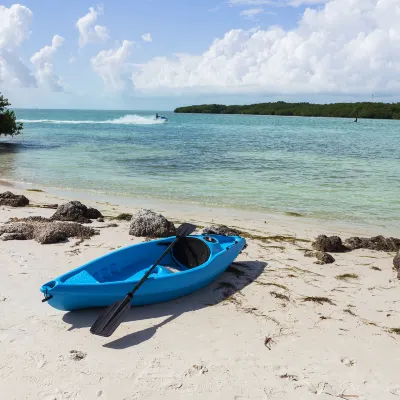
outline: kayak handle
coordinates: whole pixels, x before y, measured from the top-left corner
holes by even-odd
[[[47,296],[49,295],[44,295],[46,296],[43,300],[42,298],[42,302],[46,302],[53,298],[53,296],[51,295]]]

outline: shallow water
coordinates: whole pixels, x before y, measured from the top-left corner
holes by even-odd
[[[56,110],[17,110],[18,117],[24,121],[24,134],[13,139],[0,139],[1,178],[41,185],[76,190],[180,201],[281,213],[293,212],[317,218],[330,219],[392,227],[400,226],[400,121],[376,120],[360,120],[356,123],[349,119],[224,115],[202,115],[161,113],[169,118],[167,125],[154,120],[155,112]]]

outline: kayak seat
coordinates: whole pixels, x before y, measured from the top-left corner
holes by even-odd
[[[190,269],[197,267],[207,262],[210,257],[211,253],[209,246],[202,240],[197,238],[189,237],[185,237],[176,243],[172,250],[172,258],[181,265]]]
[[[97,280],[90,274],[85,270],[83,270],[77,274],[74,275],[65,281],[65,283],[70,284],[82,284],[95,283],[99,283],[99,281]]]

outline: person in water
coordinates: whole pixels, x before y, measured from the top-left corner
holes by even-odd
[[[158,113],[156,113],[156,119],[159,119],[160,117]]]

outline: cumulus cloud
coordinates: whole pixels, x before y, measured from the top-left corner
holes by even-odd
[[[41,86],[47,87],[54,91],[63,91],[66,89],[66,85],[60,77],[54,73],[53,56],[56,52],[59,47],[61,47],[64,41],[64,38],[58,35],[54,35],[51,45],[46,45],[32,56],[30,60],[34,66],[36,70],[35,74],[38,85]]]
[[[251,8],[249,9],[241,10],[240,15],[246,18],[252,19],[253,18],[260,14],[261,14],[265,11],[261,8]]]
[[[35,80],[31,73],[24,63],[17,54],[17,49],[23,42],[29,38],[30,32],[30,26],[33,14],[29,8],[15,4],[8,8],[4,6],[0,5],[0,83],[4,86],[35,86]]]
[[[222,92],[303,93],[336,93],[361,94],[376,91],[389,94],[398,93],[400,89],[400,11],[399,0],[331,0],[320,10],[306,8],[295,30],[286,30],[275,26],[265,30],[249,31],[238,29],[227,32],[224,37],[214,41],[206,52],[200,55],[186,54],[178,54],[171,58],[159,57],[137,67],[132,76],[132,80],[135,88],[144,92],[173,93],[185,91]]]
[[[131,53],[133,42],[124,40],[121,46],[115,49],[105,50],[99,52],[96,56],[92,57],[91,62],[93,70],[101,77],[107,89],[114,91],[121,91],[125,89],[127,83],[130,79],[131,66],[127,61]]]
[[[103,8],[98,6],[97,10],[90,6],[88,13],[82,17],[77,20],[76,25],[79,32],[79,46],[83,47],[90,43],[105,41],[109,38],[109,32],[107,27],[99,25],[95,25],[99,15],[103,14]]]
[[[152,37],[150,33],[146,33],[142,35],[142,39],[147,42],[152,42]]]

